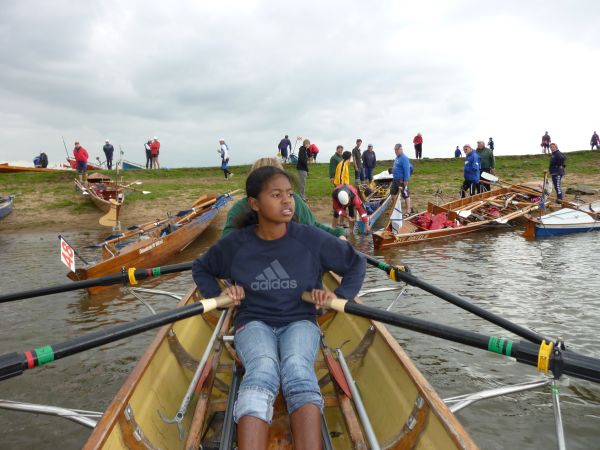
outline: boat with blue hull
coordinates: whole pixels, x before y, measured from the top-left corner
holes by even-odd
[[[533,240],[541,238],[594,231],[600,231],[600,201],[582,205],[572,204],[568,203],[569,206],[539,217],[527,217],[527,222],[524,235],[527,239]]]
[[[139,164],[125,160],[123,160],[122,163],[122,168],[125,169],[141,170],[145,170],[145,167],[140,164]]]
[[[13,211],[14,207],[13,203],[14,197],[15,196],[7,196],[3,197],[0,197],[0,220],[5,218],[7,216]]]

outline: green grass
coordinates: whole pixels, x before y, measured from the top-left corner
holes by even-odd
[[[229,167],[235,175],[231,180],[224,180],[222,171],[217,167],[150,170],[128,170],[120,172],[119,176],[126,182],[141,180],[144,184],[134,187],[141,190],[152,191],[149,195],[128,191],[126,203],[131,203],[178,199],[193,200],[207,192],[226,192],[243,188],[250,166],[243,165]],[[75,175],[72,171],[51,173],[24,173],[0,174],[0,194],[17,193],[16,203],[21,197],[29,202],[45,202],[49,209],[69,208],[74,212],[94,209],[90,202],[75,191],[72,181]],[[432,158],[434,159],[412,160],[415,170],[410,182],[411,191],[416,198],[430,195],[439,188],[449,195],[455,195],[462,183],[464,158]],[[544,171],[548,169],[549,155],[497,156],[497,175],[505,181],[512,182],[541,179]],[[600,151],[579,151],[567,153],[567,174],[564,181],[567,186],[581,182],[581,177],[586,177],[587,183],[600,187],[600,176],[597,180],[593,177],[600,175]],[[311,202],[328,201],[331,191],[329,180],[327,156],[326,162],[310,165],[306,193]],[[392,161],[379,161],[375,173],[392,166]],[[286,169],[295,176],[296,170],[294,165],[287,165]],[[113,177],[113,171],[99,171]]]

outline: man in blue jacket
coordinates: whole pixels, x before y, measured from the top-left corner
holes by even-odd
[[[409,159],[403,152],[402,144],[396,144],[394,150],[396,157],[394,161],[393,166],[389,171],[393,176],[393,180],[390,190],[392,197],[391,205],[395,205],[400,190],[402,197],[405,201],[405,216],[409,216],[411,209],[411,202],[408,184],[411,172],[411,167]]]
[[[471,146],[467,144],[462,148],[465,154],[464,175],[464,181],[461,190],[461,199],[468,195],[471,196],[479,192],[480,176],[480,167],[481,167],[479,155],[473,150]]]

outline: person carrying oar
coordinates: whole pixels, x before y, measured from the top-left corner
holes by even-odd
[[[240,449],[266,449],[269,429],[273,414],[273,405],[281,385],[288,409],[295,448],[322,448],[321,419],[323,403],[313,365],[319,348],[320,331],[316,323],[317,308],[301,301],[303,291],[310,291],[318,308],[335,295],[352,300],[360,289],[365,273],[365,260],[347,243],[311,226],[302,225],[292,221],[295,208],[290,176],[280,169],[270,166],[254,170],[246,179],[246,191],[250,210],[238,223],[239,229],[222,239],[193,264],[192,273],[200,292],[205,296],[222,293],[216,278],[232,279],[233,285],[225,289],[225,293],[239,305],[234,322],[236,350],[245,368],[245,373],[234,409],[234,418],[238,426],[238,444]],[[322,271],[332,270],[344,277],[334,294],[323,289],[321,278]]]

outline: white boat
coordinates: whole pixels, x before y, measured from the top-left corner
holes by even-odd
[[[528,239],[532,239],[593,231],[600,230],[600,201],[581,205],[569,204],[570,207],[566,207],[542,216],[538,218],[528,217],[524,235]]]

